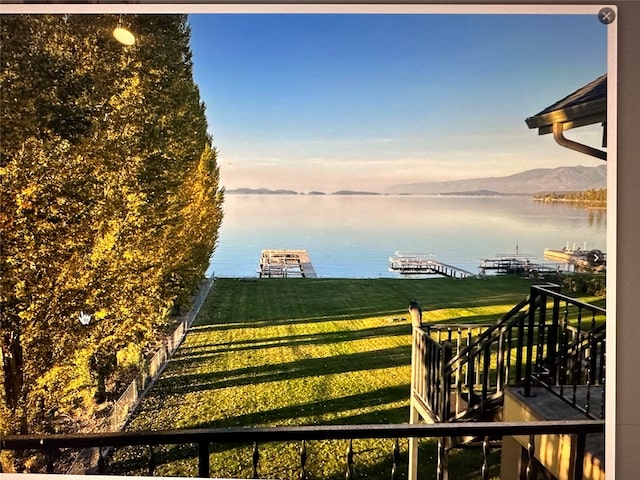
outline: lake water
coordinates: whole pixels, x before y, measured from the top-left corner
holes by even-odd
[[[255,277],[262,249],[306,249],[320,278],[357,278],[400,277],[397,273],[388,271],[389,259],[395,252],[432,254],[436,260],[476,273],[483,258],[492,258],[499,254],[527,254],[532,261],[550,263],[543,256],[544,247],[560,248],[568,244],[606,251],[606,210],[589,210],[562,204],[543,204],[525,196],[487,197],[455,196],[394,196],[236,195],[228,194],[225,199],[225,216],[220,232],[220,237],[207,274],[222,277]]]

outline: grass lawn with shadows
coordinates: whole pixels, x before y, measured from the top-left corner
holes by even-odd
[[[386,279],[218,279],[193,326],[153,389],[145,396],[128,430],[158,430],[209,427],[235,427],[334,424],[408,423],[409,417],[411,323],[407,309],[410,299],[421,303],[424,322],[493,322],[528,294],[531,281],[513,277],[492,277],[485,280],[426,279],[422,280]],[[346,441],[308,442],[307,447],[307,470],[311,478],[324,479],[344,478]],[[354,441],[354,460],[357,477],[388,479],[391,468],[392,440]],[[299,478],[299,445],[289,444],[260,445],[260,478]],[[252,445],[211,445],[211,476],[248,478],[251,474]],[[168,446],[156,449],[157,474],[165,476],[192,476],[197,474],[196,450],[189,446]],[[147,453],[125,448],[115,453],[111,462],[112,473],[145,473]],[[421,454],[421,470],[427,478],[435,474],[435,463],[429,465],[428,458],[435,459],[434,442],[424,441]],[[450,476],[456,471],[455,463],[481,465],[481,455],[466,451],[451,455]],[[406,477],[407,441],[401,440],[401,478]],[[456,456],[468,458],[457,463]]]

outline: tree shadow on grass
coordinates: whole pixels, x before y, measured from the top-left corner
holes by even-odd
[[[330,357],[299,359],[290,362],[265,365],[255,365],[233,370],[204,373],[176,375],[162,378],[148,396],[173,394],[182,395],[193,392],[242,386],[323,375],[337,374],[356,371],[364,371],[410,365],[411,345],[404,345],[390,348],[371,351],[337,355]]]
[[[232,343],[224,342],[193,346],[182,346],[170,362],[173,368],[189,367],[192,363],[201,363],[205,359],[219,354],[276,348],[293,347],[305,345],[322,345],[377,338],[407,335],[411,335],[411,326],[406,323],[398,323],[398,324],[354,330],[346,330],[317,333],[292,335],[277,337],[268,337],[244,340],[237,340]]]
[[[339,413],[362,408],[366,406],[377,406],[409,400],[409,384],[395,386],[387,387],[362,393],[336,398],[319,400],[306,403],[253,412],[208,422],[203,422],[195,425],[191,428],[226,428],[252,426],[268,424],[290,424],[294,420],[302,416],[319,418],[326,415],[334,417]],[[319,420],[318,424],[338,423],[342,424],[383,423],[402,423],[408,421],[409,417],[408,407],[401,407],[397,408],[377,410],[324,422]]]
[[[407,309],[384,310],[380,309],[373,309],[369,306],[363,308],[357,313],[347,314],[343,313],[331,315],[324,315],[305,317],[292,317],[268,319],[255,319],[243,321],[232,320],[221,322],[217,319],[208,321],[206,316],[196,320],[190,330],[194,332],[222,331],[229,330],[255,328],[261,328],[286,325],[299,325],[328,322],[348,321],[361,319],[363,318],[392,316],[407,319],[409,316]]]

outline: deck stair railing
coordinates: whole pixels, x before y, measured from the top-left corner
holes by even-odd
[[[491,419],[501,406],[505,385],[523,386],[525,396],[531,396],[531,388],[541,386],[592,418],[604,419],[604,396],[606,344],[605,309],[561,294],[557,285],[531,286],[530,294],[492,325],[425,325],[414,330],[412,398],[433,422],[446,422]]]
[[[531,293],[546,299],[536,319],[531,313],[529,321],[538,324],[533,326],[533,339],[529,339],[529,343],[535,342],[531,350],[534,357],[528,357],[527,365],[528,369],[523,380],[524,394],[529,396],[532,386],[542,386],[590,418],[603,419],[605,410],[606,336],[606,309],[598,306],[581,302],[557,292],[550,292],[542,286]]]
[[[512,351],[516,345],[524,345],[526,341],[524,326],[529,299],[525,298],[493,325],[427,325],[415,331],[413,373],[413,398],[434,422],[460,421],[466,419],[478,419],[488,412],[495,410],[495,406],[500,403],[502,390],[509,373],[520,376],[524,369],[522,363],[512,361],[512,356],[505,353]],[[437,352],[447,350],[452,353],[447,357]],[[442,372],[438,378],[433,378],[435,372]],[[515,357],[523,359],[521,355]]]

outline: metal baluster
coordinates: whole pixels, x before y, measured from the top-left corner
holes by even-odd
[[[255,479],[259,478],[258,471],[257,469],[260,455],[257,442],[254,442],[253,446],[254,446],[253,450],[252,461],[253,465],[252,474],[252,478]]]
[[[497,355],[496,378],[496,391],[500,393],[503,389],[504,379],[504,363],[505,358],[504,345],[504,339],[505,331],[503,327],[500,327],[499,331],[498,344]]]
[[[569,340],[568,337],[568,302],[565,301],[565,308],[563,317],[562,328],[562,345],[560,363],[560,376],[559,374],[560,397],[564,397],[564,386],[566,382],[567,369],[568,347]]]
[[[577,434],[576,445],[575,459],[574,472],[574,480],[583,480],[584,462],[586,440],[586,434],[582,433]]]
[[[457,393],[455,401],[455,414],[460,413],[460,403],[462,392],[462,382],[461,378],[462,374],[462,366],[459,355],[462,349],[462,329],[458,328],[456,343],[457,345],[456,355],[458,358],[455,368],[456,373],[455,378],[456,391]]]
[[[466,361],[467,365],[466,374],[466,382],[468,393],[468,395],[467,410],[471,404],[471,400],[473,389],[473,378],[472,351],[470,350]],[[467,339],[466,348],[470,346],[472,342],[472,330],[470,327],[467,331]]]
[[[300,480],[308,480],[308,476],[306,470],[307,453],[306,448],[306,441],[304,440],[303,439],[302,444],[300,450],[300,457],[301,469],[299,477]]]
[[[350,439],[348,443],[346,454],[346,461],[347,467],[345,476],[346,480],[351,480],[354,478],[353,465],[353,450],[352,439]]]
[[[152,444],[147,446],[148,454],[148,475],[153,477],[156,466],[155,458]]]
[[[442,359],[441,350],[438,348],[434,348],[434,360],[432,364],[433,366],[432,370],[434,386],[433,393],[431,400],[431,405],[435,412],[437,417],[441,412],[440,408],[442,396],[441,395],[441,387],[442,389],[440,374],[440,366]],[[441,418],[440,421],[444,421]]]
[[[481,474],[482,480],[488,480],[489,478],[488,464],[489,446],[489,437],[485,436],[482,443],[483,462],[481,470]]]
[[[581,382],[582,356],[581,326],[582,318],[582,309],[580,306],[578,309],[576,342],[575,357],[573,372],[574,376],[573,381],[572,404],[577,406],[577,385]]]
[[[482,373],[482,380],[481,403],[481,412],[485,412],[485,407],[488,400],[489,378],[490,369],[491,363],[490,354],[491,356],[491,343],[487,343],[484,347],[482,366],[483,370]]]
[[[589,339],[588,346],[588,350],[586,362],[586,394],[585,411],[588,416],[590,411],[591,387],[591,376],[592,374],[591,367],[594,338],[593,333],[589,331],[588,338]]]
[[[537,475],[536,476],[535,459],[535,439],[534,435],[530,435],[528,445],[527,447],[528,461],[526,469],[526,480],[535,480]]]
[[[54,473],[54,452],[50,449],[46,449],[45,453],[46,461],[46,474],[50,474]]]
[[[474,395],[475,391],[474,387],[475,387],[474,383],[475,373],[474,374],[475,360],[476,362],[473,347],[469,352],[467,362],[467,375],[468,397],[468,404],[467,409],[469,409],[475,404]]]
[[[103,473],[106,471],[107,467],[107,461],[105,457],[104,453],[101,447],[98,447],[98,458],[97,469],[98,473]]]
[[[591,385],[597,385],[599,381],[598,368],[598,361],[599,353],[601,345],[599,340],[597,340],[594,334],[590,331],[589,359],[587,369],[589,376],[588,380]]]
[[[560,317],[560,299],[554,296],[553,302],[551,322],[547,334],[547,348],[546,361],[549,377],[549,385],[556,385],[558,381],[557,356],[559,348],[559,339],[558,335],[560,326],[559,327]]]
[[[509,326],[507,333],[507,337],[506,360],[506,371],[505,369],[506,374],[503,380],[503,384],[510,384],[511,374],[510,376],[511,363],[512,337],[512,333],[513,329]]]
[[[391,480],[398,480],[398,465],[400,461],[400,456],[399,441],[397,437],[393,444],[392,454],[393,462],[391,473]]]
[[[475,382],[476,386],[481,384],[481,364],[482,358],[480,354],[481,350],[483,347],[482,345],[478,345],[477,349],[478,355],[476,355],[475,360],[476,358]]]
[[[529,310],[527,313],[527,325],[526,352],[524,382],[524,397],[531,397],[532,376],[534,357],[533,358],[535,326],[535,319],[536,307],[539,301],[537,294],[532,286],[529,302]],[[544,299],[544,295],[540,294],[539,296]]]
[[[439,480],[443,480],[444,475],[442,451],[443,451],[442,439],[439,439],[437,445],[437,462],[436,479]]]
[[[208,478],[210,474],[209,443],[204,441],[198,443],[198,477],[203,478]]]
[[[444,361],[442,351],[439,347],[436,351],[437,352],[434,372],[435,382],[436,386],[435,391],[435,396],[433,405],[437,410],[435,411],[441,413],[442,402],[443,396],[443,392],[446,387],[443,381],[441,374],[441,368]]]
[[[441,364],[440,367],[441,368],[440,377],[443,383],[440,409],[443,421],[448,421],[451,413],[451,401],[450,397],[451,393],[451,370],[445,367],[450,363],[452,352],[450,341],[443,344]]]
[[[538,320],[536,352],[534,373],[538,378],[539,380],[542,375],[542,368],[544,356],[545,329],[546,323],[546,302],[547,298],[546,295],[542,297],[542,304],[539,311]]]
[[[436,476],[437,480],[444,480],[448,477],[447,473],[446,456],[445,437],[443,437],[438,439],[437,450],[437,465]]]
[[[516,381],[520,382],[524,378],[522,377],[523,355],[524,333],[524,323],[527,315],[521,315],[518,321],[517,330],[516,357]]]
[[[590,379],[591,384],[596,384],[597,366],[598,348],[597,343],[599,342],[594,341],[593,336],[589,346],[591,355],[590,358]],[[592,320],[591,331],[594,331],[596,327],[596,313],[592,311]]]

